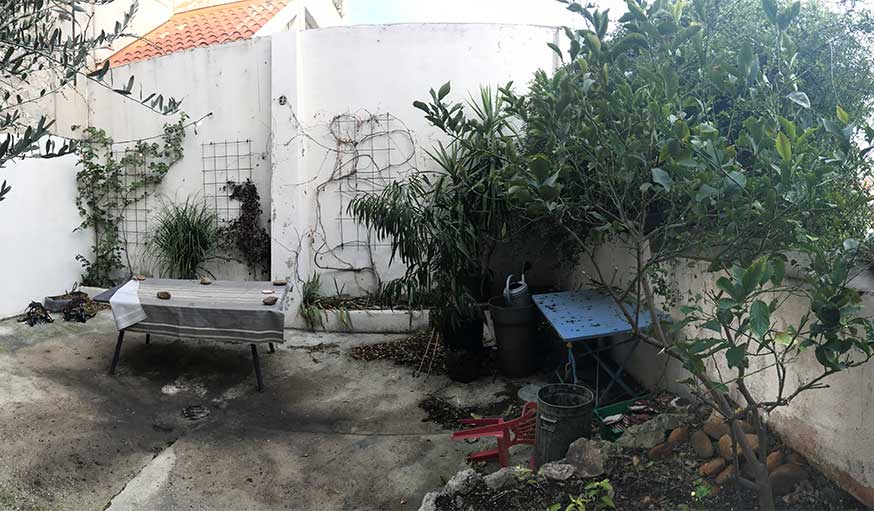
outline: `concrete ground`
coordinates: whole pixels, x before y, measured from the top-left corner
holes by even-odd
[[[249,346],[179,341],[155,337],[145,346],[143,334],[127,334],[116,377],[107,375],[116,335],[112,314],[105,310],[86,324],[57,322],[32,328],[12,320],[0,321],[0,509],[47,510],[207,509],[238,510],[417,509],[425,492],[435,489],[465,465],[464,456],[472,446],[450,441],[448,432],[426,421],[417,404],[428,392],[457,400],[462,406],[492,401],[505,382],[485,381],[463,386],[437,376],[413,378],[412,371],[387,361],[358,362],[345,353],[357,344],[387,340],[382,335],[286,333],[286,343],[273,355],[264,346],[260,355],[267,389],[257,393]],[[211,414],[194,422],[183,417],[182,409],[191,405],[205,405]]]

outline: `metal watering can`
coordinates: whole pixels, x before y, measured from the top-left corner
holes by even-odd
[[[508,275],[503,292],[504,299],[507,307],[524,307],[530,305],[532,301],[529,289],[523,272],[520,280],[513,282],[514,275]]]

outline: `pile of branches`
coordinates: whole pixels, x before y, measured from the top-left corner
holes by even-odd
[[[366,361],[379,360],[390,360],[398,365],[416,368],[415,375],[425,372],[427,374],[445,374],[445,354],[442,342],[436,338],[433,331],[422,331],[401,340],[363,345],[354,348],[351,355],[354,359]]]
[[[38,324],[51,323],[54,321],[50,314],[45,308],[42,303],[38,302],[32,301],[28,306],[23,315],[19,318],[18,322],[24,322],[28,324],[28,326],[32,327]]]
[[[65,321],[84,323],[95,316],[99,310],[98,305],[94,302],[85,294],[79,294],[74,296],[68,305],[64,307],[62,314]]]

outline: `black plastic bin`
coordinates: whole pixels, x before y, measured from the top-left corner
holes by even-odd
[[[507,307],[504,296],[497,296],[489,300],[489,306],[498,352],[498,359],[501,372],[507,377],[518,378],[530,375],[536,368],[534,346],[536,335],[536,307],[531,301],[530,305]]]

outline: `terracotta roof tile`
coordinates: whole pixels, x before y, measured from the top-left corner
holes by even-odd
[[[262,27],[288,4],[290,0],[243,0],[236,2],[190,10],[176,13],[168,20],[139,39],[115,53],[109,59],[112,67],[160,56],[188,49],[250,38]]]

